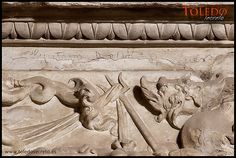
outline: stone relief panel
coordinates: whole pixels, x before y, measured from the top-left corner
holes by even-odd
[[[154,110],[158,113],[156,119],[159,123],[165,119],[172,127],[180,130],[182,128],[180,137],[183,148],[178,151],[169,152],[170,155],[216,155],[225,155],[232,154],[234,149],[232,145],[234,144],[232,139],[234,136],[234,121],[233,117],[229,117],[229,115],[233,116],[234,110],[234,92],[233,78],[225,78],[220,74],[216,74],[216,76],[209,80],[204,82],[194,82],[189,79],[191,78],[168,79],[165,77],[160,77],[156,83],[157,92],[152,92],[148,86],[153,83],[148,81],[143,77],[141,80],[141,88],[147,100]],[[193,115],[180,127],[176,122],[179,115]],[[194,106],[189,105],[186,101],[191,101]]]
[[[230,2],[187,2],[183,3],[141,2],[32,2],[25,3],[18,2],[3,2],[2,41],[2,156],[9,156],[234,156],[234,16],[233,12],[234,4]]]
[[[234,120],[233,116],[234,102],[234,78],[231,74],[212,73],[206,78],[192,71],[119,71],[115,72],[107,71],[97,72],[79,71],[3,71],[3,110],[3,138],[2,147],[3,151],[8,151],[7,155],[43,155],[38,151],[51,150],[46,155],[149,155],[163,156],[168,155],[173,156],[182,155],[233,155],[234,147]],[[12,152],[15,151],[28,151],[32,152]]]

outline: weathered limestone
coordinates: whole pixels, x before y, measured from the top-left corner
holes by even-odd
[[[234,57],[233,48],[222,48],[218,52],[219,48],[147,48],[54,48],[16,47],[18,48],[10,47],[3,47],[3,57],[2,61],[4,70],[72,70],[89,71],[93,70],[106,71],[140,70],[171,71],[171,70],[180,71],[189,71],[204,72],[208,71],[214,73],[221,71],[222,69],[229,74],[233,75],[233,69]]]
[[[141,156],[228,156],[234,155],[234,42],[234,23],[230,12],[228,20],[218,23],[203,23],[199,20],[187,20],[181,17],[183,5],[199,7],[200,3],[177,3],[143,2],[138,4],[134,2],[111,2],[31,2],[22,4],[21,2],[4,2],[3,8],[2,35],[2,114],[2,147],[3,155],[30,156]],[[138,9],[147,11],[141,16],[134,11]],[[231,3],[213,3],[219,5],[233,7]],[[160,9],[170,13],[161,17]],[[90,11],[76,17],[75,15],[85,10]],[[34,11],[41,8],[42,14]],[[111,17],[107,17],[106,12],[110,12]],[[20,13],[21,7],[27,8]],[[209,2],[202,5],[214,5]],[[96,11],[97,15],[89,19]],[[175,13],[177,22],[173,19]]]

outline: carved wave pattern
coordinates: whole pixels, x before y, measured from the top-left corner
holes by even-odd
[[[48,39],[69,40],[73,39],[102,40],[106,39],[109,40],[117,39],[115,40],[138,40],[136,39],[145,40],[167,40],[171,39],[176,40],[204,40],[202,39],[211,40],[227,40],[234,41],[234,24],[183,24],[161,23],[56,23],[14,22],[2,22],[2,39]]]

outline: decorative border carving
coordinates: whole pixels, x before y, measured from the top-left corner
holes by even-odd
[[[36,40],[40,39],[54,40],[52,39],[63,40],[81,40],[79,39],[88,40],[139,40],[167,40],[171,39],[176,40],[225,40],[234,41],[234,24],[191,24],[183,23],[179,24],[167,23],[66,23],[52,22],[48,23],[34,22],[2,22],[2,39],[34,39]]]

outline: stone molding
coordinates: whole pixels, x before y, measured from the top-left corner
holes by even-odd
[[[4,5],[8,5],[19,6],[27,5],[48,6],[67,7],[86,8],[99,8],[104,7],[104,8],[108,7],[112,8],[123,7],[129,8],[136,7],[152,7],[165,6],[172,5],[176,6],[183,5],[234,5],[234,3],[232,2],[164,2],[166,3],[160,2],[23,2],[25,3],[19,2],[3,2]]]
[[[160,23],[158,22],[187,23],[205,23],[204,20],[205,16],[211,16],[207,14],[203,14],[204,8],[215,7],[228,9],[227,14],[222,21],[220,20],[214,21],[216,20],[207,21],[207,23],[234,23],[234,7],[233,3],[225,2],[210,3],[190,2],[181,3],[175,2],[164,3],[160,2],[89,2],[27,2],[3,2],[2,13],[2,17],[3,21],[18,21],[57,22],[124,22],[153,22]],[[186,5],[187,7],[202,8],[199,15],[193,17],[185,16],[185,9]]]
[[[188,24],[184,23],[180,24],[166,23],[68,23],[58,22],[56,23],[52,22],[48,23],[34,22],[2,22],[2,39],[8,39],[6,38],[15,39],[40,39],[52,40],[50,39],[69,40],[74,39],[81,40],[79,39],[88,40],[102,40],[106,39],[111,40],[138,40],[136,39],[145,40],[167,40],[171,39],[176,40],[204,40],[202,39],[211,40],[225,40],[234,41],[234,24]]]

